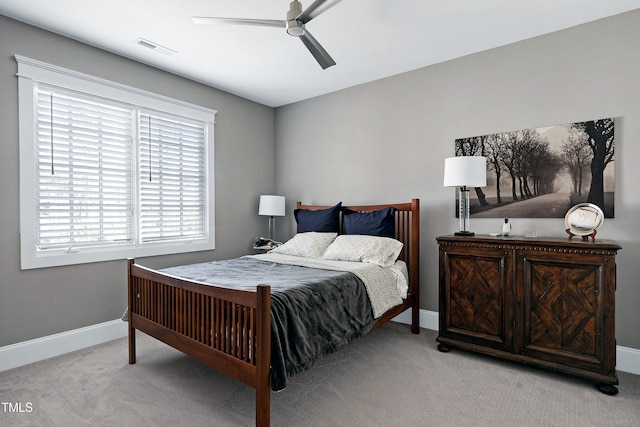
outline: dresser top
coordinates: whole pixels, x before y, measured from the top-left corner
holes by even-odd
[[[602,250],[619,250],[623,248],[614,240],[599,239],[584,241],[581,237],[577,236],[570,239],[567,237],[528,237],[512,235],[506,236],[496,236],[477,234],[471,237],[451,235],[438,236],[436,239],[439,243],[447,243],[464,244],[465,242],[471,244],[496,244],[519,245],[534,246],[557,247],[586,249],[590,248]]]

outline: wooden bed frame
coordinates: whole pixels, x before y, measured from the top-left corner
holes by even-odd
[[[255,291],[242,290],[196,282],[164,274],[136,264],[132,258],[128,263],[128,288],[129,364],[136,364],[136,351],[135,330],[139,330],[256,389],[256,426],[268,426],[270,422],[270,388],[269,377],[271,353],[271,337],[270,322],[271,300],[269,285],[259,285]],[[372,330],[380,326],[411,307],[412,333],[419,333],[419,198],[408,203],[360,206],[344,206],[342,210],[349,209],[362,212],[373,211],[392,206],[397,209],[395,221],[395,237],[405,245],[399,258],[406,262],[410,276],[408,296],[403,303],[389,310],[376,321]],[[331,207],[327,206],[304,205],[297,201],[297,208],[316,210]]]

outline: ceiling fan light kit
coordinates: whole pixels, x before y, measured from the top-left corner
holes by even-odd
[[[305,29],[304,24],[299,22],[300,21],[293,20],[289,20],[286,24],[287,32],[290,36],[299,37],[303,36],[305,33]]]
[[[336,64],[329,54],[305,28],[305,24],[341,1],[342,0],[316,0],[303,12],[301,3],[297,0],[293,0],[290,5],[286,20],[274,20],[231,18],[203,17],[192,17],[193,22],[197,24],[221,24],[265,26],[285,28],[287,33],[292,36],[300,38],[303,43],[314,57],[321,67],[325,69]]]

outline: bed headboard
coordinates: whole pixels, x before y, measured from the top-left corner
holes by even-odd
[[[419,255],[420,233],[420,222],[419,218],[420,212],[419,199],[413,199],[407,203],[400,203],[369,205],[351,206],[342,206],[340,218],[340,227],[342,232],[342,212],[347,209],[360,212],[366,212],[378,210],[393,206],[396,210],[395,217],[395,238],[403,243],[403,249],[399,257],[402,260],[406,263],[409,271],[410,283],[410,287],[412,291],[417,291],[417,286],[419,286]],[[333,207],[329,205],[304,205],[299,200],[296,204],[296,209],[318,210]]]

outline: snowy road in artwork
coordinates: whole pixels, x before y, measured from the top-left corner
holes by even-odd
[[[567,193],[557,193],[547,194],[497,207],[477,212],[472,214],[472,218],[492,218],[499,217],[530,218],[563,218],[567,211],[571,206],[570,195]],[[503,200],[508,199],[503,196]]]

